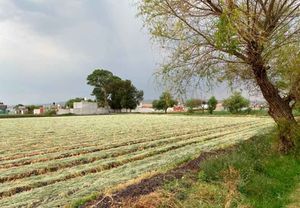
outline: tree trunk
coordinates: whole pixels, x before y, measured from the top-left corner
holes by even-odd
[[[295,144],[292,138],[292,132],[291,127],[294,125],[298,125],[294,117],[292,112],[292,108],[289,103],[289,102],[284,99],[280,96],[279,91],[275,87],[270,81],[267,75],[267,71],[265,67],[261,66],[262,67],[253,67],[253,71],[255,76],[256,81],[261,90],[262,93],[269,105],[269,113],[270,115],[278,125],[280,133],[280,143],[279,147],[280,151],[286,153],[295,147]]]

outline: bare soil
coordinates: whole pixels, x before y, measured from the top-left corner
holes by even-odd
[[[129,199],[132,201],[136,200],[140,197],[151,193],[155,191],[160,187],[164,185],[166,182],[181,178],[185,175],[189,173],[194,173],[199,171],[201,163],[211,157],[216,156],[222,155],[229,152],[233,151],[234,147],[231,148],[218,150],[209,152],[205,152],[195,159],[188,162],[180,166],[166,172],[162,174],[158,174],[146,179],[141,180],[140,182],[136,184],[130,185],[121,190],[114,192],[111,196],[101,195],[95,200],[88,203],[81,207],[86,208],[110,208],[115,207],[113,208],[119,207],[119,208],[123,207],[122,202]]]

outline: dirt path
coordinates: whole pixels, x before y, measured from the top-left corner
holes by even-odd
[[[300,208],[300,184],[299,184],[296,190],[292,193],[291,197],[292,203],[287,207],[290,208]]]
[[[171,180],[176,179],[182,178],[185,174],[197,171],[199,171],[200,164],[208,158],[213,156],[220,155],[224,154],[233,150],[235,148],[231,148],[224,150],[217,150],[215,151],[202,153],[199,157],[187,163],[167,172],[163,174],[158,174],[149,178],[144,179],[140,182],[136,184],[131,185],[122,190],[113,193],[110,197],[102,195],[97,199],[86,204],[83,208],[93,208],[97,207],[102,208],[118,207],[122,207],[121,202],[127,199],[135,200],[141,196],[149,194],[153,192],[163,185],[166,182]]]

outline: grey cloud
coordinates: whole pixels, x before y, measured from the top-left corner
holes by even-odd
[[[76,96],[88,97],[92,89],[86,85],[86,76],[96,68],[104,68],[123,78],[132,80],[138,88],[144,90],[146,99],[152,99],[159,96],[160,92],[155,86],[152,75],[158,66],[159,58],[159,51],[156,46],[151,44],[149,35],[142,27],[142,21],[136,17],[137,12],[132,0],[20,0],[0,0],[0,48],[0,100],[10,104],[23,103],[43,103],[57,101],[63,101]],[[222,97],[228,93],[221,89],[216,88],[216,92]]]

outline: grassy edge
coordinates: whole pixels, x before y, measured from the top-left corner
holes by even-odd
[[[132,202],[125,202],[125,207],[179,207],[189,208],[196,207],[249,207],[270,208],[283,207],[287,205],[291,202],[291,194],[296,188],[300,180],[299,171],[300,173],[300,163],[299,152],[287,155],[281,155],[277,152],[274,143],[274,139],[277,133],[268,132],[268,133],[257,135],[252,140],[246,141],[239,145],[235,151],[221,157],[217,156],[209,159],[202,164],[201,169],[196,175],[189,176],[166,183],[164,187],[155,193],[141,197],[138,201]]]

